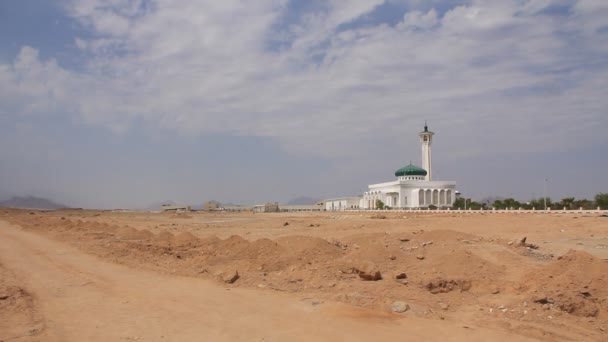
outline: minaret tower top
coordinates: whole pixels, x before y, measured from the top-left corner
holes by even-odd
[[[432,179],[432,149],[431,151],[432,140],[434,133],[428,130],[428,126],[425,120],[424,131],[419,133],[421,143],[422,151],[422,168],[427,171],[426,179],[424,180],[431,181]]]

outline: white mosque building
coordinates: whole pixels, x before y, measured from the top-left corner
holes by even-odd
[[[411,163],[395,171],[396,180],[388,182],[368,185],[368,190],[361,197],[348,197],[325,200],[325,209],[329,211],[356,209],[377,209],[377,200],[383,201],[384,205],[394,209],[428,208],[429,206],[444,207],[452,206],[456,198],[456,181],[437,181],[432,179],[432,142],[434,133],[428,130],[426,123],[423,131],[419,133],[422,150],[422,167],[415,166]]]

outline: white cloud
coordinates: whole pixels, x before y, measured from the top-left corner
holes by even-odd
[[[404,28],[424,29],[428,29],[432,28],[437,25],[438,21],[437,14],[434,8],[425,13],[418,11],[413,11],[405,13],[404,18],[402,23],[398,26]]]
[[[453,123],[445,139],[462,139],[477,147],[475,132],[460,136],[471,127],[491,131],[493,144],[469,153],[484,153],[483,149],[502,150],[535,149],[558,149],[572,144],[607,143],[604,133],[608,121],[603,110],[608,103],[605,94],[606,65],[596,65],[599,56],[606,60],[605,33],[596,32],[607,22],[596,14],[607,9],[603,2],[578,1],[573,12],[563,17],[537,14],[552,3],[545,1],[474,1],[466,5],[454,6],[442,16],[435,10],[405,12],[403,21],[395,26],[381,25],[343,30],[341,26],[371,13],[382,1],[335,1],[307,14],[299,23],[287,27],[290,44],[280,49],[268,49],[269,37],[280,35],[275,25],[287,12],[285,1],[152,1],[147,7],[138,1],[75,1],[69,13],[93,33],[94,38],[75,37],[75,44],[86,53],[85,70],[60,68],[55,61],[42,61],[34,47],[24,47],[12,65],[0,65],[0,100],[26,113],[64,112],[87,123],[104,125],[116,131],[125,131],[136,117],[161,128],[192,134],[223,133],[275,137],[290,151],[329,155],[347,155],[390,142],[399,142],[407,125],[419,127],[425,118],[434,122]],[[574,142],[564,137],[571,135],[582,136]],[[570,124],[576,120],[586,123],[578,127]],[[579,39],[571,40],[574,32]]]

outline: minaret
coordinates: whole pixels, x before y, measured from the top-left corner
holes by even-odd
[[[424,131],[419,133],[422,149],[422,168],[426,170],[427,174],[425,180],[430,182],[432,179],[432,153],[431,149],[432,139],[434,133],[429,131],[425,121]]]

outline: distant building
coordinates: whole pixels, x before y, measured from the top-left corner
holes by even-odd
[[[341,197],[343,198],[338,198],[325,200],[324,204],[325,210],[330,211],[338,211],[354,209],[359,209],[362,197]]]
[[[203,210],[212,211],[221,209],[221,205],[219,202],[213,201],[208,201],[203,204]]]
[[[302,212],[307,211],[305,212],[316,211],[323,211],[326,209],[325,208],[322,202],[319,203],[311,205],[280,205],[279,211],[284,212]]]
[[[377,209],[378,200],[388,207],[397,209],[406,208],[423,208],[431,206],[442,207],[451,207],[456,199],[456,182],[450,181],[436,181],[432,179],[432,155],[431,146],[434,133],[428,130],[426,123],[423,130],[419,135],[422,148],[422,168],[411,164],[398,169],[395,173],[396,180],[383,183],[369,185],[362,197],[348,197],[325,200],[325,209],[330,210],[367,209]]]
[[[172,211],[191,211],[191,207],[189,206],[171,205],[162,205],[161,207],[161,211],[165,212]]]
[[[252,208],[254,213],[273,212],[279,212],[279,206],[278,202],[273,202],[271,203],[267,203],[263,205],[256,205]]]
[[[230,212],[238,212],[251,211],[255,208],[251,206],[237,205],[222,205],[222,206],[219,210]]]

